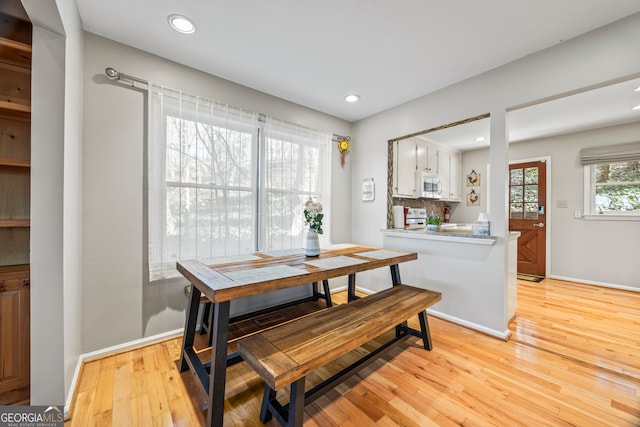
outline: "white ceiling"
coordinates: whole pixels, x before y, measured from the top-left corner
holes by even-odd
[[[86,30],[206,72],[349,121],[355,121],[468,78],[640,11],[640,0],[540,0],[518,1],[492,0],[404,0],[400,2],[377,0],[327,0],[319,2],[300,0],[245,0],[237,1],[201,0],[113,0],[107,1],[77,0],[83,25]],[[168,26],[167,17],[175,12],[193,18],[198,28],[194,35],[178,34]],[[355,104],[344,103],[344,96],[351,91],[361,94],[361,101]],[[118,71],[127,73],[126,67]]]
[[[631,108],[640,104],[640,77],[548,101],[509,112],[508,117],[509,132],[508,138],[511,143],[611,126],[640,121],[640,111],[635,111]],[[490,146],[490,124],[488,119],[484,119],[424,134],[421,138],[447,145],[464,151]],[[483,137],[484,141],[476,141],[477,137]]]

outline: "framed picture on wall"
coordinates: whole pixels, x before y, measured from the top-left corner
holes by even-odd
[[[375,183],[373,179],[374,178],[365,178],[362,183],[362,200],[365,201],[371,201],[375,200]]]
[[[472,170],[470,174],[467,175],[466,180],[466,186],[469,187],[473,187],[480,186],[480,174],[478,173],[474,170]]]
[[[480,194],[476,193],[474,189],[472,189],[467,195],[467,206],[480,206]]]

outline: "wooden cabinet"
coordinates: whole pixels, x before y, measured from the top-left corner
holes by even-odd
[[[31,24],[0,13],[0,26],[3,30],[0,34],[0,405],[19,404],[29,404],[29,318],[30,296],[29,286],[30,220],[30,188],[31,128],[30,124],[31,86]]]
[[[30,307],[29,266],[18,266],[0,267],[0,405],[19,404],[27,404],[29,399],[30,344],[29,343]]]

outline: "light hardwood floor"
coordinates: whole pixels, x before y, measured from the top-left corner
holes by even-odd
[[[417,339],[411,338],[305,408],[305,426],[520,426],[640,426],[640,293],[620,291],[547,279],[540,283],[519,281],[517,317],[510,325],[512,338],[505,342],[429,316],[434,348],[431,352],[422,350]],[[64,427],[110,426],[201,426],[207,414],[201,410],[206,400],[189,373],[179,373],[175,364],[179,360],[180,340],[175,339],[85,364],[78,385],[71,419]],[[263,382],[242,362],[228,370],[224,426],[261,426],[258,416]],[[341,360],[313,374],[309,382],[314,383],[336,371],[350,360]],[[344,295],[336,294],[333,301],[343,303]]]

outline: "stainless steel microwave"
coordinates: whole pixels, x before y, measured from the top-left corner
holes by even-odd
[[[441,181],[439,176],[427,170],[423,171],[416,171],[416,185],[417,193],[416,197],[420,198],[424,198],[439,199],[441,196],[442,187],[441,186]]]

